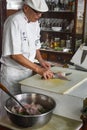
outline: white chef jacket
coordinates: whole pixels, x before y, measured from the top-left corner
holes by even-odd
[[[11,93],[15,95],[16,94],[21,93],[21,89],[20,84],[18,84],[19,81],[32,75],[32,70],[26,68],[19,64],[15,61],[10,58],[10,55],[15,54],[22,54],[28,59],[33,62],[36,54],[36,49],[38,49],[41,47],[40,42],[40,29],[38,21],[36,22],[29,22],[28,24],[28,21],[26,17],[23,12],[24,11],[20,11],[13,15],[12,15],[5,21],[3,33],[2,50],[2,56],[0,60],[2,64],[1,67],[1,83],[7,87]],[[1,94],[0,103],[0,118],[1,118],[6,115],[6,114],[3,107],[4,107],[5,102],[8,97],[4,92],[0,90],[0,96]]]
[[[34,60],[36,53],[36,49],[39,49],[41,47],[40,40],[40,29],[38,21],[34,22],[29,22],[28,24],[28,21],[24,13],[22,12],[24,11],[20,11],[15,14],[9,17],[6,21],[4,25],[3,37],[2,46],[2,55],[1,62],[9,66],[15,67],[19,69],[26,69],[26,68],[20,65],[16,62],[12,60],[9,56],[9,55],[16,54],[22,54],[28,59],[33,62],[34,62]]]

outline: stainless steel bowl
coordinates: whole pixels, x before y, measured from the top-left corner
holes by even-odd
[[[7,112],[7,114],[11,121],[15,124],[21,127],[25,127],[24,128],[28,127],[39,128],[43,126],[48,123],[52,116],[54,108],[55,108],[56,104],[53,98],[50,97],[42,94],[37,93],[33,92],[35,93],[28,93],[20,94],[15,96],[21,103],[25,103],[30,104],[33,102],[36,104],[40,104],[41,105],[45,108],[46,112],[42,114],[38,115],[24,115],[13,113],[11,110],[13,106],[17,105],[17,103],[11,98],[9,98],[6,102],[5,109]]]

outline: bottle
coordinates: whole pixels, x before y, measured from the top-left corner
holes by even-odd
[[[67,35],[66,44],[66,48],[70,49],[71,47],[71,40],[69,36],[70,35]]]
[[[70,10],[72,11],[73,5],[73,0],[69,0],[68,5]]]
[[[62,7],[62,5],[61,0],[59,0],[58,2],[58,6],[60,10]]]
[[[72,10],[73,11],[75,11],[75,1],[73,1]]]
[[[70,50],[72,46],[72,36],[70,36]]]
[[[54,46],[54,42],[53,38],[51,38],[50,43],[50,48],[52,48],[53,50]]]
[[[59,38],[55,38],[56,46],[59,47],[60,47],[60,38],[58,37]]]
[[[65,40],[63,39],[61,39],[61,41],[60,45],[61,43],[60,47],[64,48],[65,46]]]
[[[44,43],[46,47],[49,47],[49,36],[50,35],[46,34],[46,38],[45,43]]]

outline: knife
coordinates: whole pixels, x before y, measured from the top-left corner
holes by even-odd
[[[59,72],[55,73],[54,74],[53,78],[56,79],[66,80],[70,81],[66,76],[70,75],[71,74],[73,73],[64,73],[64,76],[61,72],[57,73]]]
[[[81,62],[80,60],[81,64],[83,63],[85,59],[87,54],[87,50],[83,50],[81,58]]]
[[[73,73],[69,72],[71,73],[65,73],[65,76],[71,75]]]

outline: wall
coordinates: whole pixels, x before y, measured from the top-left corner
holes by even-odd
[[[23,0],[7,0],[7,7],[8,11],[10,9],[16,9],[14,10],[19,9],[22,7]]]

